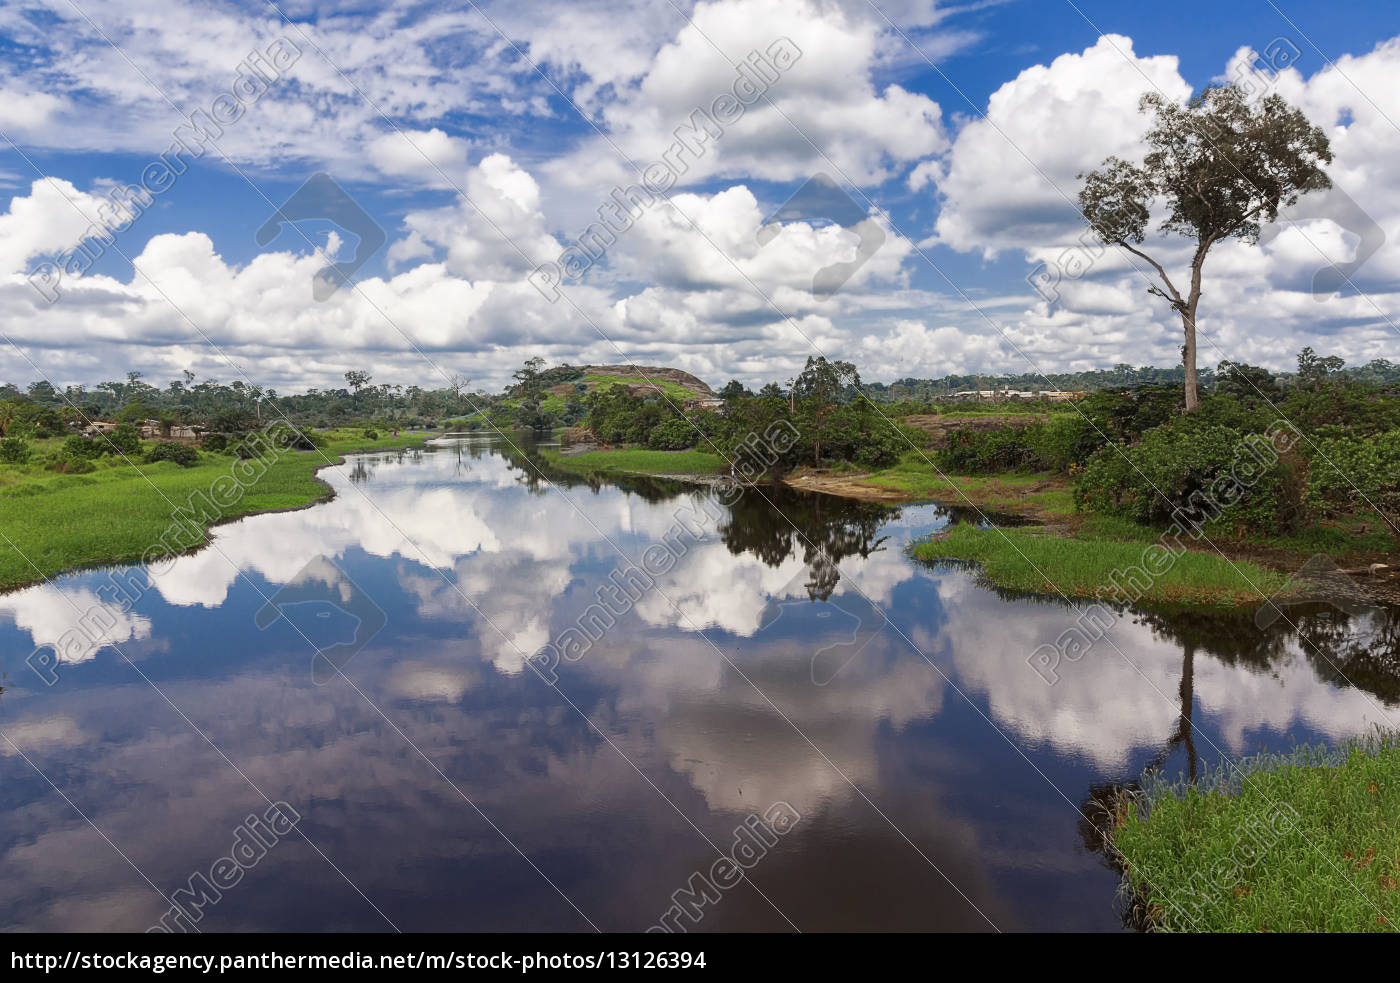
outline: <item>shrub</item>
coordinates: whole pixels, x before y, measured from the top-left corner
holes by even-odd
[[[362,431],[362,435],[365,439],[372,440],[377,440],[379,437],[379,433],[373,429],[366,428]]]
[[[141,445],[139,430],[131,424],[121,424],[110,433],[98,439],[107,451],[113,453],[118,453],[129,456],[139,453]]]
[[[1328,514],[1380,512],[1388,530],[1400,548],[1400,458],[1400,428],[1374,437],[1344,437],[1321,440],[1312,448],[1307,490],[1307,504]]]
[[[1044,423],[1025,428],[1024,437],[1027,445],[1035,456],[1038,468],[1056,472],[1068,472],[1072,465],[1085,463],[1105,442],[1105,437],[1090,420],[1077,415],[1056,417]]]
[[[1271,533],[1278,530],[1280,515],[1279,499],[1285,468],[1263,437],[1182,416],[1146,434],[1140,444],[1125,448],[1115,444],[1100,449],[1087,464],[1077,484],[1076,497],[1082,507],[1144,524],[1165,526],[1181,515],[1194,523],[1218,521],[1243,525],[1249,530]]]
[[[279,424],[267,428],[263,433],[263,438],[277,447],[308,451],[325,446],[326,442],[324,435],[318,434],[309,428],[296,428]]]
[[[215,453],[221,453],[226,451],[229,446],[229,435],[221,433],[209,433],[204,436],[201,446],[203,450]]]
[[[107,448],[99,439],[89,439],[76,435],[71,435],[65,440],[62,446],[62,456],[74,459],[94,459],[101,456]]]
[[[654,427],[648,437],[647,443],[650,448],[661,450],[682,450],[694,446],[699,438],[696,428],[689,421],[682,419],[671,419],[663,422]]]
[[[91,459],[76,457],[61,453],[46,465],[48,469],[61,474],[86,474],[96,470],[96,466]]]
[[[199,454],[193,447],[175,442],[161,441],[152,444],[147,450],[145,456],[147,461],[151,462],[164,461],[172,461],[182,467],[191,467],[198,463]]]
[[[19,437],[8,437],[0,441],[0,462],[11,464],[23,464],[28,462],[32,454],[31,449],[27,441]]]
[[[978,433],[967,430],[956,431],[950,436],[948,447],[939,454],[940,466],[951,471],[967,474],[983,474],[1028,469],[1035,466],[1037,457],[1028,440],[1027,435],[1022,428],[1004,427],[988,432]]]
[[[959,430],[950,435],[948,447],[939,453],[940,466],[958,473],[983,474],[1022,470],[1068,472],[1071,465],[1085,462],[1105,441],[1104,428],[1079,413],[1054,415],[1044,422],[1035,422],[1022,426],[1003,426],[991,431]]]

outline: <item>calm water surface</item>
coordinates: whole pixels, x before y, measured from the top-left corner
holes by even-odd
[[[340,494],[325,506],[220,526],[213,548],[162,565],[135,604],[123,604],[111,585],[142,570],[88,571],[0,599],[0,925],[12,930],[144,930],[169,909],[168,896],[232,851],[247,817],[284,801],[301,817],[201,918],[201,930],[643,930],[667,915],[674,893],[737,847],[753,864],[747,878],[704,905],[698,930],[1122,930],[1115,886],[1091,822],[1097,797],[1154,764],[1175,775],[1227,755],[1345,736],[1397,717],[1395,618],[1297,611],[1294,625],[1123,612],[1103,639],[1049,683],[1026,660],[1076,622],[1074,607],[1000,596],[965,571],[912,563],[903,547],[949,522],[949,512],[932,505],[887,509],[818,496],[752,490],[724,509],[711,491],[640,479],[615,485],[541,476],[479,437],[412,451],[362,456],[322,473]],[[658,542],[673,561],[603,632],[587,610]],[[580,622],[598,641],[568,649],[551,687],[525,661]],[[780,837],[735,833],[775,809],[801,818]],[[25,663],[37,645],[61,650],[51,686]],[[80,614],[98,644],[74,644]]]

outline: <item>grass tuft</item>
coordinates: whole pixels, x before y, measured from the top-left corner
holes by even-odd
[[[1152,561],[1166,570],[1153,577],[1145,555],[1151,544],[1140,540],[1088,540],[1059,537],[1037,528],[986,529],[962,522],[911,548],[915,558],[933,562],[953,560],[978,563],[985,578],[997,587],[1013,591],[1083,598],[1135,599],[1141,603],[1191,607],[1235,607],[1259,604],[1285,585],[1286,575],[1246,562],[1231,562],[1215,554],[1153,549]],[[1114,585],[1122,586],[1139,597],[1114,595]],[[1170,557],[1170,564],[1161,563],[1162,557]]]
[[[1123,813],[1113,833],[1114,844],[1126,866],[1125,880],[1155,928],[1167,931],[1251,932],[1320,931],[1334,932],[1393,931],[1400,922],[1400,734],[1380,731],[1334,749],[1305,747],[1286,755],[1265,755],[1225,767],[1193,787],[1150,781]]]

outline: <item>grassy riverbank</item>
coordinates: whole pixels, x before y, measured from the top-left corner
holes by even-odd
[[[926,561],[953,560],[976,562],[981,573],[994,585],[1008,590],[1082,598],[1119,596],[1151,604],[1202,607],[1256,606],[1285,585],[1286,575],[1248,561],[1230,561],[1217,554],[1172,550],[1169,565],[1160,551],[1153,550],[1152,560],[1166,570],[1155,575],[1147,568],[1145,554],[1151,542],[1099,533],[1086,538],[1067,536],[1042,528],[983,529],[963,522],[912,548],[913,555]],[[1124,587],[1128,595],[1114,595],[1115,584]]]
[[[1206,791],[1163,788],[1143,794],[1147,805],[1132,802],[1124,810],[1112,838],[1126,865],[1128,882],[1155,927],[1170,931],[1248,932],[1323,931],[1331,932],[1394,931],[1400,920],[1400,742],[1394,734],[1378,736],[1333,752],[1309,748],[1278,759],[1242,763],[1241,772],[1228,768],[1220,772],[1226,788]]]
[[[679,475],[717,475],[725,462],[719,455],[695,450],[681,451],[664,451],[639,448],[628,448],[592,451],[574,455],[566,455],[553,448],[543,448],[541,453],[552,465],[584,474],[611,473],[624,473],[660,476]]]
[[[201,452],[199,463],[189,468],[171,463],[104,459],[99,470],[86,474],[59,474],[32,467],[0,466],[0,590],[17,587],[77,567],[138,561],[170,529],[175,509],[187,506],[192,495],[202,495],[212,502],[211,488],[221,478],[227,479],[239,463],[233,455]],[[316,478],[316,470],[352,451],[406,447],[421,444],[423,436],[366,438],[360,429],[326,432],[327,445],[318,451],[284,453],[230,505],[213,504],[215,523],[259,512],[299,508],[329,497],[327,486]],[[183,543],[186,548],[201,545],[208,539],[202,535],[196,541]]]

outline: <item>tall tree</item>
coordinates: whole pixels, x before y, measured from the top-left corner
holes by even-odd
[[[347,385],[352,391],[352,402],[357,408],[358,404],[358,397],[360,390],[372,380],[372,376],[368,371],[358,370],[351,370],[344,374]]]
[[[847,387],[860,385],[859,373],[852,363],[841,361],[828,361],[825,356],[808,357],[804,368],[792,385],[793,398],[802,400],[804,408],[810,412],[814,463],[820,466],[822,448],[828,436],[826,425],[832,408],[836,406]]]
[[[1277,219],[1280,208],[1293,205],[1303,193],[1332,187],[1323,167],[1334,159],[1325,132],[1275,93],[1252,103],[1242,88],[1233,85],[1208,87],[1183,107],[1153,92],[1142,97],[1139,109],[1154,118],[1146,137],[1147,152],[1141,165],[1110,156],[1099,169],[1084,176],[1078,204],[1088,225],[1107,243],[1117,245],[1151,264],[1160,279],[1148,292],[1166,299],[1182,319],[1185,407],[1188,412],[1200,406],[1196,374],[1196,324],[1205,256],[1216,243],[1233,238],[1256,244],[1262,225]],[[1164,203],[1167,213],[1159,231],[1181,235],[1196,242],[1184,295],[1159,261],[1138,247],[1144,243],[1152,205]]]

